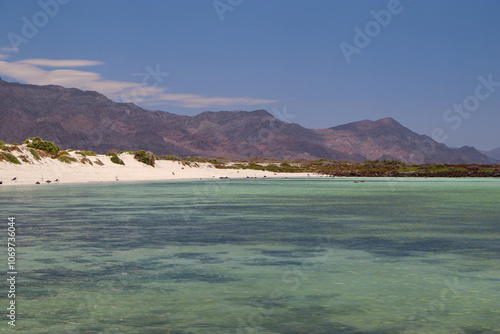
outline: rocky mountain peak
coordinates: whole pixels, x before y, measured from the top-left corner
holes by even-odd
[[[429,138],[415,133],[389,117],[375,121],[367,120],[316,130],[281,121],[265,110],[204,112],[191,117],[178,115],[166,112],[146,110],[131,103],[114,103],[101,93],[57,86],[38,86],[6,82],[2,80],[0,84],[0,140],[7,142],[21,142],[27,138],[37,136],[52,141],[63,148],[92,150],[102,154],[112,150],[148,150],[158,154],[173,154],[181,156],[193,156],[243,158],[255,156],[284,159],[315,159],[350,160],[357,161],[379,159],[396,159],[409,162],[490,163],[497,161],[482,154],[473,148],[452,149]]]

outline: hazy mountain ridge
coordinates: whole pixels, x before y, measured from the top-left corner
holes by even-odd
[[[500,160],[500,147],[498,148],[487,151],[479,151],[483,154],[491,158],[498,160]]]
[[[391,118],[386,118],[376,121],[363,121],[346,124],[326,129],[308,129],[296,124],[280,121],[264,110],[248,112],[236,111],[204,112],[194,116],[183,116],[161,111],[153,111],[141,108],[131,103],[117,103],[96,92],[56,86],[39,86],[5,82],[0,79],[0,139],[9,142],[20,142],[29,137],[38,136],[54,142],[64,148],[84,149],[104,153],[113,149],[150,150],[157,154],[173,154],[183,156],[197,156],[242,158],[254,156],[287,159],[315,159],[320,158],[358,161],[380,159],[395,159],[410,162],[477,163],[495,163],[496,161],[470,147],[452,149],[425,136],[416,134]]]

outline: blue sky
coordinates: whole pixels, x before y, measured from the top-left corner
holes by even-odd
[[[36,84],[52,84],[98,91],[117,101],[131,101],[145,108],[192,116],[202,111],[266,109],[281,119],[311,128],[324,128],[359,120],[392,117],[415,132],[428,135],[452,147],[467,145],[486,150],[500,146],[500,1],[496,0],[348,0],[150,0],[146,1],[130,0],[0,0],[0,75],[4,80]]]

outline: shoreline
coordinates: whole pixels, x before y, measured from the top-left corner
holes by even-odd
[[[38,150],[33,151],[24,144],[4,148],[11,159],[5,154],[0,162],[0,187],[27,185],[79,184],[86,183],[153,181],[228,179],[261,178],[302,178],[313,177],[354,179],[359,178],[462,178],[466,179],[479,178],[498,178],[500,174],[500,165],[490,166],[489,173],[483,173],[481,167],[486,170],[484,166],[478,166],[471,172],[464,168],[447,171],[407,171],[359,170],[356,163],[346,163],[341,167],[350,169],[336,170],[316,170],[312,169],[303,171],[293,170],[300,167],[287,165],[289,170],[278,171],[275,164],[273,170],[264,170],[248,168],[248,166],[258,167],[264,169],[264,165],[253,164],[244,165],[240,162],[228,162],[224,164],[208,162],[197,162],[181,160],[155,160],[155,167],[146,164],[135,159],[133,153],[125,152],[112,156],[72,150],[64,151],[64,155],[54,158],[42,151]],[[114,157],[122,161],[123,165],[113,162]],[[11,162],[17,159],[16,163]]]
[[[19,146],[19,151],[9,152],[17,157],[21,164],[16,164],[5,161],[0,161],[0,186],[35,185],[40,186],[44,185],[65,184],[96,183],[106,182],[153,181],[197,180],[243,178],[270,178],[303,177],[314,176],[310,173],[289,173],[253,170],[249,169],[222,169],[216,168],[210,163],[193,163],[189,165],[180,161],[162,160],[156,160],[155,167],[150,166],[136,160],[131,154],[125,153],[118,156],[123,160],[124,165],[113,163],[110,156],[98,154],[94,156],[82,156],[75,151],[69,152],[69,157],[76,159],[75,162],[67,163],[48,157],[40,157],[39,161],[31,154],[29,149],[23,146]]]

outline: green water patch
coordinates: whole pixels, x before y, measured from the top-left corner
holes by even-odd
[[[371,334],[410,333],[499,333],[500,303],[500,225],[499,220],[500,182],[481,179],[456,180],[444,179],[356,179],[308,179],[303,180],[231,180],[219,181],[121,183],[72,186],[62,184],[51,188],[22,187],[0,189],[1,210],[16,217],[18,233],[18,282],[16,300],[19,306],[16,330],[21,333],[366,333]]]

